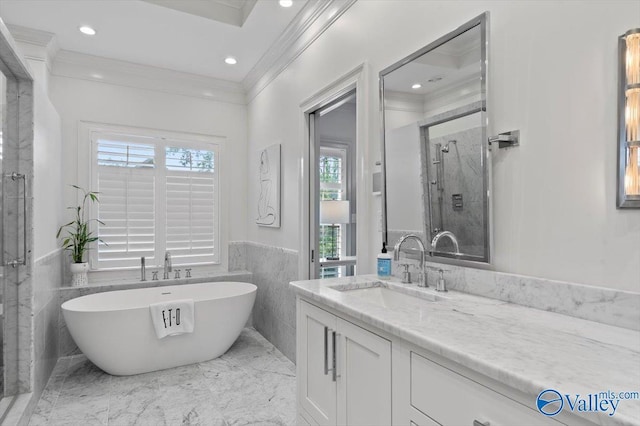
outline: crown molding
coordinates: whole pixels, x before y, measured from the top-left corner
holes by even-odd
[[[245,77],[242,84],[247,94],[247,102],[249,102],[283,71],[347,10],[358,0],[309,0],[283,32]]]
[[[242,105],[246,104],[244,90],[241,84],[224,80],[188,73],[123,61],[79,53],[65,50],[60,50],[53,63],[52,74],[56,76],[72,78],[136,88],[195,97]]]
[[[247,104],[266,87],[301,54],[348,9],[358,0],[309,0],[283,32],[245,77],[243,81],[239,83],[188,73],[59,49],[55,34],[20,26],[8,25],[12,35],[20,45],[26,58],[44,61],[52,75],[157,91],[237,104]]]
[[[16,42],[20,45],[21,51],[25,58],[40,61],[44,61],[48,69],[51,70],[51,65],[59,50],[59,46],[55,34],[48,32],[10,24],[6,25]]]
[[[424,113],[424,98],[422,95],[403,92],[398,92],[386,90],[384,96],[384,107],[385,111],[394,111],[409,112]]]
[[[0,72],[1,72],[8,76],[13,76],[16,78],[21,80],[32,81],[33,77],[29,66],[20,53],[15,40],[11,33],[0,17]]]

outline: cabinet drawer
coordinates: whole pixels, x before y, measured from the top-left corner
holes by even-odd
[[[410,419],[410,423],[409,421],[410,426],[442,426],[418,410],[413,407],[410,407],[410,414],[409,412]]]
[[[537,425],[560,425],[562,424],[543,415],[531,408],[525,406],[467,378],[427,359],[411,351],[410,364],[411,393],[410,397],[411,405],[437,422],[444,425],[465,425],[472,426],[475,421],[493,426],[518,424]],[[535,402],[532,398],[532,408]]]

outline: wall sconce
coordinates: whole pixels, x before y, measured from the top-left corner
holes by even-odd
[[[618,100],[619,104],[618,149],[618,185],[617,208],[640,208],[640,27],[628,31],[623,35],[619,37],[619,64],[620,68]]]

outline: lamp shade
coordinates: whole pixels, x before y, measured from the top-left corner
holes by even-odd
[[[320,224],[344,224],[350,222],[350,208],[349,201],[342,201],[329,200],[320,202]]]

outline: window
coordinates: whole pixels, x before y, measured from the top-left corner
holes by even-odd
[[[346,150],[333,148],[320,147],[319,169],[320,201],[331,200],[346,200]],[[345,252],[345,225],[330,225],[320,224],[319,237],[319,249],[321,258],[325,258],[336,250],[338,257],[342,257]],[[342,276],[344,267],[327,267],[320,269],[320,278],[338,277]]]
[[[98,191],[100,202],[95,205],[96,216],[104,224],[97,224],[97,233],[101,241],[91,255],[92,269],[107,269],[139,266],[141,257],[145,256],[149,265],[163,265],[165,251],[171,251],[173,265],[213,264],[219,262],[218,231],[218,174],[216,164],[218,160],[218,148],[216,144],[193,141],[181,141],[166,138],[104,132],[93,132],[92,137],[93,154],[92,189]]]

